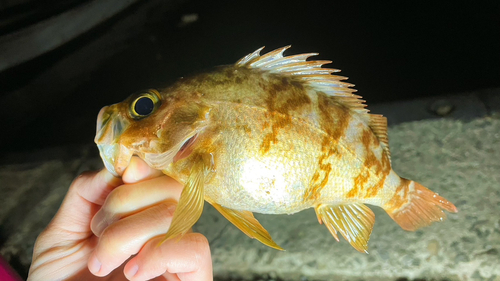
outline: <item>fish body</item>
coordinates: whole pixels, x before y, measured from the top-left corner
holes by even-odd
[[[213,205],[217,210],[246,234],[274,248],[281,249],[253,216],[252,212],[268,214],[291,214],[309,208],[315,208],[319,222],[324,224],[338,241],[337,231],[357,250],[365,252],[374,221],[374,214],[365,204],[382,207],[403,229],[412,230],[446,218],[443,210],[457,212],[454,205],[416,182],[401,178],[392,170],[385,117],[368,113],[364,103],[342,76],[330,75],[337,70],[320,67],[331,61],[306,61],[313,53],[284,57],[283,52],[289,47],[284,47],[260,56],[260,49],[246,56],[233,65],[218,67],[209,72],[182,79],[162,91],[153,90],[133,95],[123,102],[102,109],[98,118],[96,141],[105,164],[112,173],[120,175],[126,167],[132,155],[138,155],[151,166],[162,171],[185,185],[166,239],[183,234],[199,219],[205,201]]]

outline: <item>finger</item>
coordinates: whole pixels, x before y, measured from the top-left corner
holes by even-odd
[[[137,156],[133,156],[128,166],[124,172],[122,178],[125,183],[135,183],[144,180],[160,176],[162,172],[158,170],[152,168],[145,162]]]
[[[138,255],[130,260],[124,268],[124,274],[130,280],[147,280],[165,274],[175,274],[183,281],[200,281],[213,280],[212,271],[212,264],[209,245],[207,239],[202,235],[198,233],[190,233],[185,235],[178,241],[175,239],[168,240],[159,246],[164,237],[157,237],[149,241],[141,250]]]
[[[155,236],[162,235],[168,231],[172,218],[175,209],[176,201],[171,199],[162,202],[150,208],[144,210],[138,213],[124,218],[114,223],[107,227],[99,238],[99,242],[89,260],[89,270],[95,275],[100,276],[104,276],[108,274],[131,256],[137,253],[146,242]]]
[[[90,202],[95,204],[102,205],[110,192],[116,187],[123,184],[122,180],[118,177],[113,176],[108,170],[104,169],[97,172],[86,172],[76,178],[72,185],[76,191],[81,197]]]
[[[92,230],[96,236],[100,236],[106,227],[123,217],[128,216],[148,207],[168,199],[172,199],[177,201],[180,196],[183,186],[171,178],[166,176],[159,177],[133,184],[123,185],[113,190],[109,195],[101,209],[95,215],[92,220],[91,225]]]
[[[107,196],[111,191],[122,183],[121,179],[114,176],[105,169],[97,172],[86,172],[77,177],[72,183],[64,200],[58,212],[52,221],[52,225],[59,225],[70,231],[81,232],[81,227],[89,228],[89,222],[97,210],[99,205],[103,204]]]

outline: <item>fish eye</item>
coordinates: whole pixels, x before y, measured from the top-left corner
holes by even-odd
[[[151,90],[140,94],[135,98],[131,104],[130,108],[130,112],[131,116],[135,119],[140,119],[148,116],[154,112],[159,106],[160,101],[159,97],[159,93],[155,90]]]
[[[144,116],[148,115],[152,112],[154,108],[154,104],[153,100],[149,97],[144,96],[137,99],[134,106],[134,111],[139,115]]]

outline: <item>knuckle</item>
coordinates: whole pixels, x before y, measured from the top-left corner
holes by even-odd
[[[113,252],[117,253],[120,248],[121,243],[119,230],[113,225],[111,225],[105,229],[102,234],[99,238],[99,242],[100,248],[106,251]]]
[[[207,238],[201,234],[197,233],[193,233],[190,238],[191,239],[190,243],[192,244],[192,248],[190,248],[194,251],[193,255],[195,259],[194,259],[196,262],[196,266],[197,270],[201,269],[206,262],[206,261],[211,259],[211,254],[209,244]]]
[[[86,184],[90,178],[91,179],[94,176],[95,172],[88,171],[84,171],[86,172],[83,172],[74,179],[71,185],[71,188],[76,188],[77,190]]]
[[[171,203],[167,202],[162,202],[160,203],[154,207],[149,209],[148,214],[148,219],[158,225],[162,232],[168,231],[169,228],[171,223],[171,219],[173,216],[175,209],[175,205]]]
[[[210,254],[210,251],[208,239],[203,235],[199,233],[194,233],[192,236],[192,243],[195,244],[197,250],[198,248],[199,252],[199,253],[203,254],[203,256],[207,254],[207,253]]]
[[[173,217],[177,204],[178,203],[172,200],[165,200],[159,204],[159,211],[162,218],[169,217]]]
[[[120,187],[113,190],[109,195],[106,201],[104,208],[109,211],[120,211],[123,207],[127,205],[131,199],[131,192],[129,188],[125,188],[127,187],[125,186]]]

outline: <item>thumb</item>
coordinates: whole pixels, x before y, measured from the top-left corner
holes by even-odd
[[[94,214],[98,211],[108,195],[113,189],[122,184],[121,178],[115,177],[105,169],[95,172],[85,172],[76,178],[71,185],[63,201],[59,210],[51,223],[51,225],[73,232],[85,232],[90,231],[90,222]]]

